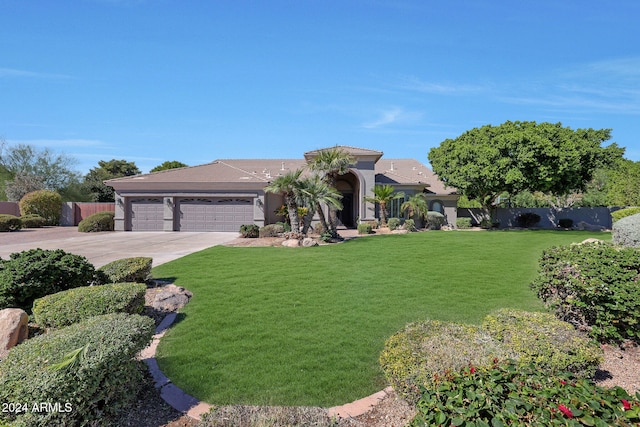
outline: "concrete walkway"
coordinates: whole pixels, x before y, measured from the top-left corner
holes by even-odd
[[[40,229],[29,229],[6,233],[0,233],[0,258],[7,259],[11,253],[37,248],[46,249],[62,249],[70,253],[85,256],[94,266],[99,267],[117,259],[131,257],[144,256],[153,258],[153,267],[204,249],[231,241],[238,237],[239,233],[203,232],[112,232],[84,233],[78,232],[76,227],[48,227]]]

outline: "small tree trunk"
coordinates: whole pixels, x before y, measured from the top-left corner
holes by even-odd
[[[304,215],[303,220],[302,234],[306,237],[309,229],[311,225],[312,220],[315,213],[314,209],[309,208],[307,213]]]
[[[381,226],[383,226],[383,227],[387,225],[387,220],[386,203],[380,202],[379,205],[380,216]]]
[[[317,206],[317,212],[320,218],[321,223],[323,228],[326,232],[331,232],[331,230],[328,225],[326,219],[324,212],[321,205],[319,203]]]
[[[300,233],[300,223],[297,208],[297,204],[293,195],[287,195],[285,198],[288,210],[290,221],[291,227],[291,231],[296,234]]]

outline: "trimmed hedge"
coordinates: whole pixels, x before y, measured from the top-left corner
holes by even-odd
[[[145,283],[150,280],[151,276],[152,263],[153,259],[150,257],[134,257],[130,258],[126,258],[114,261],[103,266],[98,269],[98,272],[102,277],[101,283],[113,283],[132,282]]]
[[[277,237],[285,232],[285,227],[280,223],[275,224],[270,224],[263,227],[259,229],[259,238],[272,237]]]
[[[54,250],[34,249],[11,254],[9,260],[0,260],[0,309],[11,307],[21,308],[29,312],[35,299],[65,290],[91,284],[97,281],[97,276],[94,266],[83,256],[68,253],[60,249]]]
[[[58,327],[67,326],[93,316],[122,312],[130,314],[141,314],[144,308],[146,285],[141,283],[118,283],[95,286],[82,287],[60,292],[40,298],[34,301],[33,310],[35,321],[40,327]]]
[[[612,212],[611,215],[612,219],[614,223],[622,218],[640,213],[640,207],[631,207],[629,208],[622,209]]]
[[[78,232],[93,232],[114,231],[114,219],[115,213],[110,211],[105,211],[101,212],[98,212],[89,216],[81,221],[78,225]]]
[[[244,224],[240,226],[239,232],[243,238],[255,238],[259,237],[260,229],[260,227],[254,224]]]
[[[20,218],[13,215],[5,214],[0,214],[0,232],[9,232],[19,230],[22,228],[22,222]]]
[[[445,217],[442,213],[435,211],[429,211],[427,214],[427,224],[430,229],[436,230],[440,229],[445,222]]]
[[[628,339],[640,342],[640,267],[640,251],[633,248],[616,247],[608,244],[593,243],[550,248],[544,252],[539,262],[539,274],[531,286],[548,308],[552,309],[557,317],[572,324],[580,329],[589,331],[589,335],[603,342],[618,342]]]
[[[20,218],[22,222],[22,228],[42,228],[46,223],[45,219],[38,215],[34,214],[28,214],[30,215],[25,215]]]
[[[358,223],[357,230],[358,234],[372,234],[373,232],[373,227],[371,224],[367,223],[360,223],[359,225]]]
[[[460,217],[456,219],[456,228],[463,229],[468,229],[472,228],[472,219],[467,217]]]
[[[23,196],[19,203],[21,215],[27,215],[34,214],[40,216],[45,219],[45,224],[54,226],[59,225],[62,209],[63,200],[60,194],[51,190],[37,190]]]
[[[154,329],[154,321],[147,317],[119,313],[89,318],[85,321],[41,335],[26,341],[10,350],[6,358],[0,364],[0,402],[18,403],[27,405],[25,412],[0,412],[0,420],[14,422],[21,425],[97,425],[106,423],[105,416],[114,415],[133,402],[139,391],[143,380],[144,364],[134,359],[135,355],[150,342]],[[62,410],[37,412],[30,406],[40,402],[61,405]]]
[[[640,213],[629,216],[623,218],[614,223],[612,229],[612,235],[613,243],[619,245],[631,247],[640,248]]]
[[[584,378],[592,377],[596,371],[603,358],[603,352],[599,344],[578,331],[571,324],[559,320],[552,314],[548,313],[530,312],[506,309],[502,309],[494,312],[485,317],[482,326],[491,336],[504,344],[509,350],[518,355],[518,360],[521,365],[535,364],[539,369],[554,373],[567,371]]]
[[[392,231],[398,229],[401,225],[402,221],[398,218],[392,217],[387,221],[387,225],[390,230]]]

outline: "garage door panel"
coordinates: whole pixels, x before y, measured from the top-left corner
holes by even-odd
[[[163,209],[162,199],[156,198],[148,198],[144,199],[135,199],[131,201],[131,231],[162,231],[163,227],[164,207]]]
[[[180,211],[180,231],[224,231],[233,232],[238,231],[240,226],[244,224],[253,223],[253,203],[252,199],[244,198],[214,198],[208,199],[201,198],[197,199],[184,199],[180,201],[179,209]]]

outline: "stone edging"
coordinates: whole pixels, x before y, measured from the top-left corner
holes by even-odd
[[[174,408],[197,420],[201,420],[202,416],[211,410],[212,405],[200,401],[194,397],[189,395],[172,383],[161,371],[155,357],[158,345],[160,340],[178,316],[175,311],[165,316],[156,329],[150,345],[141,351],[140,357],[147,365],[162,399]],[[364,414],[381,401],[386,395],[392,391],[392,387],[388,387],[383,390],[372,395],[341,406],[332,407],[327,410],[330,417],[349,418]]]

